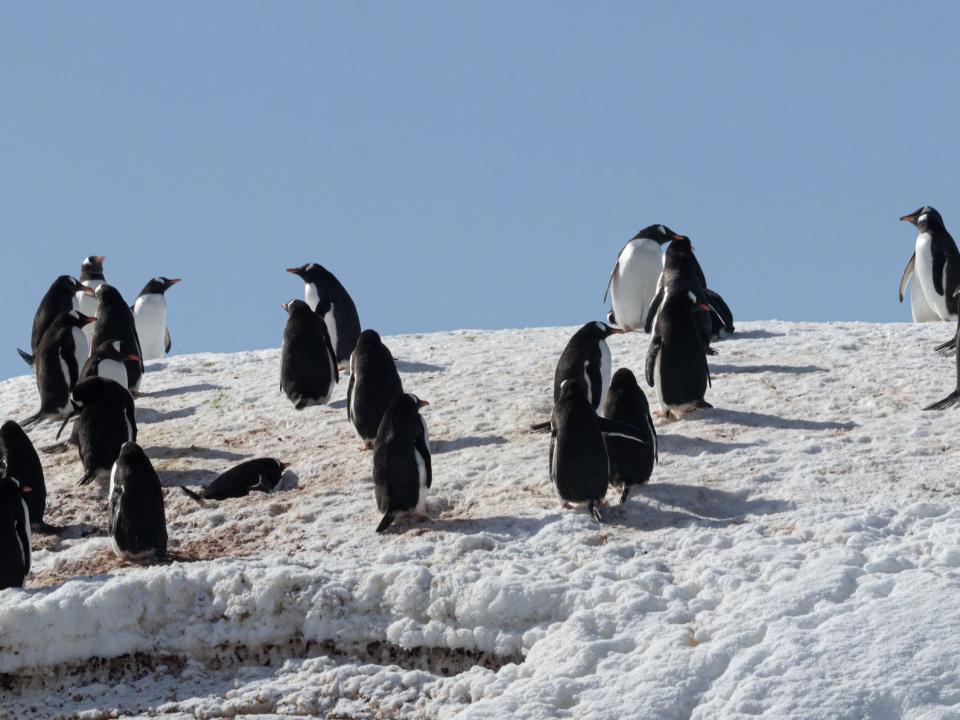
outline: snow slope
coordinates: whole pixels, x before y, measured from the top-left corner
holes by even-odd
[[[953,638],[960,623],[960,520],[957,442],[960,414],[919,411],[954,388],[954,360],[933,355],[932,346],[953,332],[950,325],[739,323],[736,337],[718,344],[707,398],[718,408],[675,423],[660,423],[661,460],[650,485],[598,527],[585,512],[560,509],[547,477],[548,436],[529,435],[525,428],[550,414],[554,362],[574,328],[432,334],[384,338],[399,362],[406,389],[426,399],[435,460],[429,522],[400,521],[386,537],[377,536],[370,460],[346,419],[344,381],[332,406],[295,412],[279,391],[279,351],[175,357],[148,367],[138,408],[141,440],[166,485],[201,484],[240,459],[266,454],[295,464],[284,491],[200,506],[175,489],[166,490],[169,535],[179,562],[146,568],[117,563],[104,536],[105,498],[75,484],[82,473],[75,453],[44,457],[50,496],[49,522],[68,527],[62,538],[36,536],[35,569],[26,590],[0,592],[0,706],[11,717],[101,717],[144,714],[200,718],[260,714],[346,718],[899,718],[960,718],[960,652]],[[1,414],[22,419],[37,409],[31,377],[0,383]],[[648,338],[638,333],[611,338],[614,363],[641,374]],[[55,429],[48,425],[32,433],[37,445],[51,443]]]

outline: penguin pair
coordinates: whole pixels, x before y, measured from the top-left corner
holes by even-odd
[[[402,382],[392,354],[375,331],[369,329],[362,332],[350,357],[350,377],[347,395],[347,405],[348,417],[363,442],[364,449],[370,449],[374,446],[380,424],[385,412],[395,398],[403,393]]]
[[[168,540],[163,493],[158,475],[141,447],[134,442],[128,441],[123,444],[111,469],[108,501],[109,521],[109,531],[115,553],[122,559],[137,562],[152,560],[162,560],[166,558]]]
[[[305,301],[293,300],[282,306],[288,313],[288,319],[284,331],[281,358],[281,389],[298,411],[310,406],[324,404],[328,402],[339,379],[338,363],[334,347],[321,313],[327,306],[328,301],[325,296],[320,298],[316,313]]]
[[[3,468],[0,472],[0,590],[22,587],[31,567],[31,535],[29,510],[24,499],[21,484],[15,476],[11,475],[8,468]]]
[[[426,423],[419,410],[430,403],[410,393],[395,396],[384,414],[378,430],[373,453],[373,476],[377,506],[383,516],[376,529],[376,533],[382,533],[390,526],[399,514],[412,512],[421,515],[425,512],[427,492],[432,485],[432,466],[428,432]]]
[[[96,480],[106,482],[124,444],[137,441],[137,431],[134,402],[131,394],[126,388],[111,380],[99,377],[91,377],[77,384],[73,392],[73,403],[77,417],[75,427],[79,455],[85,471],[78,484],[84,485]]]
[[[294,268],[288,268],[287,272],[297,275],[305,282],[305,300],[311,309],[321,314],[336,353],[336,363],[347,362],[356,345],[361,329],[358,313],[354,302],[345,288],[333,274],[317,263],[310,263]],[[323,308],[319,307],[321,298],[326,298],[327,302]]]
[[[903,302],[906,287],[912,277],[911,290],[911,309],[914,322],[925,322],[950,319],[957,314],[955,294],[960,284],[960,253],[939,212],[931,206],[923,206],[912,213],[902,216],[899,220],[912,223],[917,229],[915,249],[902,274],[899,291],[899,301]]]
[[[53,282],[42,299],[34,317],[31,335],[30,354],[18,348],[18,353],[28,365],[33,366],[44,334],[57,318],[64,313],[79,309],[76,297],[81,296],[93,295],[93,291],[83,285],[75,278],[69,275],[61,275]],[[93,313],[88,316],[93,317]]]
[[[7,420],[0,428],[0,460],[6,468],[8,474],[19,482],[21,493],[28,510],[30,525],[42,531],[48,531],[53,529],[45,523],[43,517],[45,512],[47,495],[42,465],[34,446],[25,432],[15,421]]]
[[[159,275],[148,282],[137,297],[132,308],[137,336],[139,340],[141,353],[144,361],[161,359],[171,351],[172,343],[167,322],[166,292],[174,285],[182,281],[178,278],[167,278]]]
[[[282,475],[290,465],[273,458],[258,458],[241,463],[221,474],[199,492],[181,486],[181,490],[193,499],[200,501],[205,499],[220,500],[247,496],[252,491],[271,493],[279,485]]]

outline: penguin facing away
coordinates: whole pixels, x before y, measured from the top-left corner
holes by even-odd
[[[220,475],[198,493],[181,485],[181,489],[189,496],[198,501],[205,499],[220,500],[247,496],[252,491],[271,493],[279,485],[282,475],[290,465],[273,458],[258,458],[241,463]]]
[[[76,422],[79,455],[85,472],[78,484],[84,485],[95,479],[105,483],[124,443],[136,441],[137,433],[134,401],[129,391],[114,381],[98,377],[93,377],[78,383],[73,392],[73,401],[79,413]]]
[[[170,351],[172,344],[167,323],[167,310],[165,293],[174,285],[182,281],[178,278],[172,279],[160,276],[149,281],[137,297],[132,308],[141,349],[145,361],[161,359]]]
[[[657,285],[663,266],[661,254],[661,245],[680,236],[662,224],[649,226],[639,231],[622,249],[608,281],[607,290],[611,297],[612,312],[617,319],[618,324],[628,332],[644,327],[646,315],[657,289]]]
[[[629,369],[621,368],[614,373],[606,399],[604,417],[626,423],[640,429],[644,442],[640,443],[620,437],[610,436],[604,438],[610,465],[610,484],[622,490],[620,502],[625,503],[634,488],[649,481],[658,457],[658,440],[646,396],[638,384],[635,376]]]
[[[132,392],[137,392],[143,375],[143,357],[136,329],[136,325],[133,313],[117,289],[103,282],[96,289],[96,296],[99,302],[91,347],[96,348],[106,341],[119,341],[123,352],[140,359],[136,360],[124,360],[128,377],[128,389]]]
[[[27,364],[32,366],[43,335],[48,328],[61,313],[79,309],[76,297],[86,294],[92,295],[93,291],[81,284],[77,279],[67,275],[61,275],[53,282],[42,300],[35,314],[31,335],[30,354],[18,348],[18,353]]]
[[[120,558],[131,561],[162,560],[166,557],[168,541],[163,494],[159,478],[149,459],[138,445],[133,441],[124,443],[111,470],[109,493],[109,529],[114,550]]]
[[[422,515],[425,510],[427,493],[432,484],[432,465],[426,423],[419,411],[430,403],[406,392],[394,398],[384,414],[379,427],[373,453],[373,475],[377,505],[383,516],[375,532],[382,533],[390,526],[398,514],[411,512]]]
[[[371,449],[374,445],[381,420],[393,399],[403,393],[402,382],[391,352],[382,342],[378,333],[368,329],[361,333],[350,359],[350,377],[347,396],[348,417],[364,444],[364,449]]]
[[[76,309],[88,316],[95,317],[99,306],[99,300],[95,293],[98,287],[106,282],[103,267],[105,256],[89,256],[81,262],[80,282],[86,289],[78,292],[76,296],[77,300]],[[89,348],[93,348],[93,328],[85,329]]]
[[[31,537],[29,512],[23,499],[19,483],[5,469],[0,476],[0,590],[23,587],[24,581],[30,570],[31,564]]]
[[[949,319],[956,315],[954,303],[950,302],[960,283],[960,253],[952,237],[946,229],[941,214],[931,206],[924,206],[910,214],[902,216],[899,220],[912,223],[918,230],[914,252],[901,277],[899,299],[903,301],[906,284],[913,278],[911,290],[911,309],[914,322],[924,322]]]
[[[603,401],[609,385],[612,363],[610,351],[606,339],[611,335],[625,332],[622,328],[612,327],[601,322],[589,322],[580,327],[570,339],[562,353],[555,370],[554,389],[554,403],[559,399],[561,386],[565,380],[571,379],[583,382],[589,402],[596,412],[603,407]]]
[[[322,315],[330,336],[333,340],[338,363],[347,362],[356,345],[361,329],[360,321],[355,304],[347,291],[335,276],[319,264],[309,263],[296,268],[288,268],[287,272],[297,275],[305,282],[305,300],[315,311],[322,296],[329,298],[330,308]]]
[[[43,468],[35,448],[27,435],[15,421],[7,420],[0,428],[0,458],[5,466],[9,476],[17,479],[23,499],[27,507],[31,524],[42,529],[49,528],[43,520],[46,504],[46,489]]]
[[[328,402],[339,379],[339,373],[334,349],[322,318],[310,308],[305,301],[293,300],[282,306],[289,314],[284,333],[281,360],[281,388],[297,410],[313,405],[320,405]]]

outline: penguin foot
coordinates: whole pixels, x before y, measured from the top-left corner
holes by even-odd
[[[65,452],[69,449],[69,443],[64,442],[54,444],[40,447],[39,451],[45,454],[61,454]]]
[[[590,513],[597,522],[603,524],[603,518],[599,507],[595,501],[589,500],[587,505]]]
[[[945,410],[960,402],[960,387],[945,398],[924,408],[925,411],[932,410]]]

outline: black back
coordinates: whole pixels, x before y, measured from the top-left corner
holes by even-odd
[[[302,278],[305,284],[313,283],[316,287],[319,296],[328,296],[333,305],[337,334],[336,358],[338,362],[347,361],[354,349],[361,331],[359,316],[354,302],[345,288],[333,274],[317,263],[309,263],[290,271]]]
[[[30,569],[31,559],[29,516],[21,497],[21,491],[17,482],[5,472],[0,477],[0,590],[10,588],[23,586],[24,580]]]
[[[17,422],[8,419],[0,428],[0,459],[5,465],[9,475],[19,481],[23,498],[28,508],[31,523],[42,524],[46,505],[46,492],[44,475],[41,462],[31,441]]]
[[[620,368],[613,375],[604,408],[604,417],[633,425],[643,431],[643,438],[647,444],[642,444],[616,436],[604,437],[610,463],[610,484],[620,487],[643,484],[648,481],[652,473],[657,453],[657,438],[648,402],[634,375],[629,369]]]
[[[124,443],[137,440],[134,400],[128,390],[112,380],[94,376],[78,383],[73,392],[73,401],[81,407],[75,425],[79,455],[86,473],[96,473],[110,470],[117,458]]]
[[[96,294],[99,302],[91,346],[97,348],[104,342],[110,340],[120,340],[123,353],[136,355],[142,359],[136,361],[128,359],[124,360],[128,377],[128,389],[136,390],[139,386],[143,373],[142,354],[132,311],[117,289],[107,284],[103,284],[97,288]]]
[[[579,502],[598,501],[605,497],[609,482],[609,467],[607,453],[596,412],[588,400],[582,382],[577,380],[566,380],[561,386],[559,397],[554,406],[551,422],[550,475],[559,496],[567,502]]]
[[[654,385],[653,377],[656,358],[660,356],[661,394],[665,403],[669,405],[681,405],[686,403],[703,401],[709,381],[709,371],[696,314],[696,302],[689,290],[669,290],[657,317],[656,327],[647,356],[647,384]]]
[[[656,315],[668,290],[681,290],[694,292],[699,301],[705,302],[705,292],[707,285],[703,271],[695,255],[689,237],[680,236],[671,241],[664,255],[664,266],[658,286],[658,290],[653,300],[645,321],[645,332],[650,332]],[[706,311],[698,310],[697,320],[705,346],[709,344],[712,331],[712,320]]]
[[[395,397],[384,414],[377,433],[373,454],[373,475],[377,505],[381,512],[399,512],[413,510],[419,502],[419,469],[416,457],[418,453],[426,468],[426,487],[432,487],[432,463],[424,424],[419,412],[419,400],[408,392]]]
[[[48,328],[60,314],[72,310],[76,291],[80,290],[80,284],[75,277],[67,275],[61,275],[53,282],[44,296],[36,312],[33,324],[31,338],[31,353],[36,355],[43,335]]]
[[[58,315],[45,332],[35,355],[36,380],[41,402],[41,414],[46,415],[56,414],[59,410],[69,403],[70,392],[79,379],[80,371],[78,364],[73,328],[81,328],[87,324],[85,316],[75,311],[68,311]],[[64,364],[67,369],[67,376],[63,371]]]
[[[362,439],[369,442],[375,439],[383,416],[393,399],[403,393],[402,383],[393,357],[390,351],[382,342],[377,332],[368,329],[361,333],[350,361],[350,376],[347,399],[348,417]]]
[[[287,304],[288,318],[284,332],[281,362],[281,388],[298,410],[312,404],[326,402],[340,378],[332,345],[324,320],[303,301],[294,300]]]
[[[258,458],[241,463],[221,474],[202,490],[201,496],[206,499],[222,500],[228,498],[246,496],[252,491],[272,492],[278,484],[287,466],[274,458]]]
[[[588,322],[575,332],[568,342],[559,359],[555,371],[553,398],[555,403],[559,398],[561,385],[566,380],[573,380],[584,383],[584,374],[589,379],[590,387],[585,389],[594,411],[598,409],[603,392],[601,372],[601,345],[616,329],[600,322]]]
[[[141,555],[152,553],[158,560],[166,556],[168,536],[165,521],[164,500],[159,477],[141,448],[135,442],[128,442],[122,447],[113,470],[109,503],[109,530],[117,547],[122,554]]]

